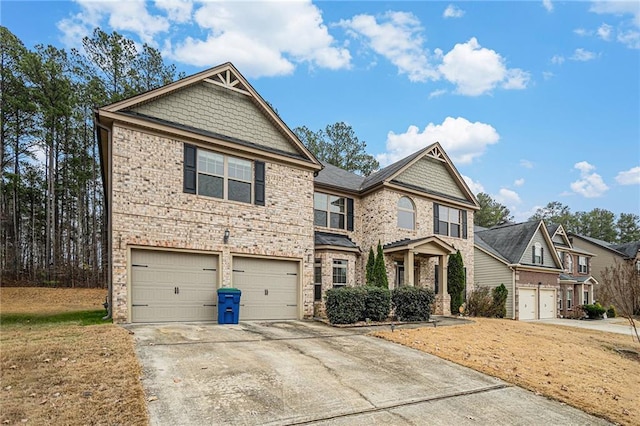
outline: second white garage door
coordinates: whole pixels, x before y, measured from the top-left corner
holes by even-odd
[[[536,303],[536,289],[520,288],[519,287],[518,292],[519,303],[518,301],[519,312],[518,319],[521,320],[531,320],[536,319],[536,311],[535,307]]]
[[[298,319],[298,296],[299,278],[298,273],[299,263],[295,261],[269,259],[233,257],[233,271],[232,286],[242,290],[239,317],[240,321],[253,320]]]
[[[544,290],[540,289],[540,306],[539,319],[549,319],[556,318],[556,298],[554,290]]]

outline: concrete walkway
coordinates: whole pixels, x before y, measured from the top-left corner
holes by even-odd
[[[313,322],[289,321],[285,322],[242,322],[238,325],[196,324],[179,323],[137,325],[126,327],[135,334],[136,349],[144,371],[143,383],[149,402],[151,425],[378,425],[606,425],[610,423],[563,404],[548,399],[489,376],[416,350],[363,334],[367,330],[339,329]]]
[[[625,335],[634,336],[632,328],[626,320],[622,318],[616,318],[597,320],[580,320],[556,318],[558,319],[547,319],[531,321],[529,322],[534,322],[546,324],[551,324],[572,327],[595,330],[612,333],[625,334]],[[636,325],[640,328],[640,323]]]

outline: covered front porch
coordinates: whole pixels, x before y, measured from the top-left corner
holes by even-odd
[[[561,290],[558,296],[558,306],[560,314],[564,317],[575,317],[575,307],[587,304],[592,304],[595,302],[594,297],[594,287],[598,282],[591,276],[573,276],[561,273],[559,281]]]
[[[449,256],[457,251],[453,246],[436,236],[414,239],[406,239],[383,245],[383,252],[387,260],[388,271],[393,271],[393,279],[389,280],[391,289],[401,286],[408,286],[427,287],[433,289],[435,294],[435,300],[434,315],[450,315],[450,297],[447,290],[447,268]]]

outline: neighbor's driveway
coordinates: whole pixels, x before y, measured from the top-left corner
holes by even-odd
[[[144,370],[143,384],[148,397],[152,425],[207,425],[216,424],[255,425],[276,424],[369,425],[373,424],[396,425],[428,424],[433,425],[474,425],[609,424],[582,412],[510,385],[499,380],[416,350],[365,335],[362,330],[332,328],[319,323],[293,321],[289,322],[248,322],[237,325],[193,324],[136,325],[127,327],[135,333],[138,354]]]
[[[622,318],[613,318],[597,320],[580,320],[561,318],[552,319],[533,320],[529,322],[534,322],[580,328],[607,332],[611,333],[624,334],[631,336],[635,336],[631,325]]]

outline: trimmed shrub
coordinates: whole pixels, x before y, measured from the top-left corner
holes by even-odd
[[[589,319],[597,319],[602,318],[603,314],[607,311],[606,308],[602,307],[599,303],[594,303],[596,304],[588,304],[582,305],[582,308],[587,315]]]
[[[368,286],[364,288],[365,290],[365,301],[364,318],[360,319],[369,319],[372,321],[383,321],[387,319],[389,315],[391,306],[391,293],[389,289],[377,287]]]
[[[469,295],[466,308],[468,315],[476,317],[490,317],[493,309],[493,299],[491,295],[491,290],[487,287],[476,287]]]
[[[326,292],[326,314],[331,324],[351,324],[355,323],[361,319],[365,310],[365,297],[366,293],[362,287],[342,287],[338,288],[330,289]]]
[[[384,288],[388,288],[388,280],[383,251],[380,240],[377,247],[377,253],[375,259],[373,270],[373,280],[372,284],[377,287]]]
[[[617,312],[614,306],[612,305],[611,304],[607,310],[607,317],[610,318],[614,318],[617,316]]]
[[[504,318],[506,315],[506,302],[508,294],[508,289],[502,284],[492,290],[492,310],[491,315],[500,318]]]
[[[430,318],[431,306],[435,299],[435,295],[431,289],[405,286],[394,289],[392,293],[392,306],[394,307],[397,318],[401,321],[425,321]]]

